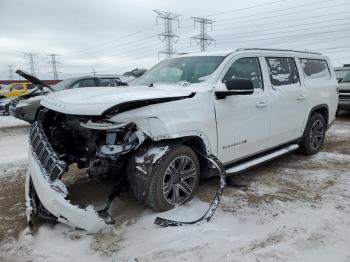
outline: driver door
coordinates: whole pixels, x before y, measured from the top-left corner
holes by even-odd
[[[253,83],[254,87],[254,93],[249,95],[232,95],[222,99],[215,99],[216,118],[217,124],[218,146],[218,156],[221,162],[226,164],[266,149],[269,136],[270,118],[270,99],[264,84],[260,65],[260,61],[258,57],[244,57],[234,60],[227,70],[223,77],[217,84],[215,90],[221,90],[226,89],[224,82],[229,79],[240,78],[250,79]]]

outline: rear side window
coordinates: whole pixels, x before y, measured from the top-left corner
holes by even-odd
[[[317,78],[325,79],[329,79],[330,77],[330,73],[327,62],[325,60],[313,59],[299,59],[304,73],[305,77],[311,79],[319,79]]]
[[[266,59],[269,71],[270,80],[272,85],[276,86],[280,86],[294,84],[299,82],[299,77],[297,69],[294,58],[276,57],[267,57]]]

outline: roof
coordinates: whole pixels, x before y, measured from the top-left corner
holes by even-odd
[[[238,48],[240,49],[221,51],[217,51],[203,52],[184,54],[180,54],[180,56],[188,57],[191,56],[226,56],[232,53],[249,52],[253,52],[255,51],[263,53],[281,53],[298,54],[299,57],[301,55],[299,54],[308,55],[323,55],[320,53],[315,52],[304,50],[306,51],[298,50],[281,49],[265,48]]]

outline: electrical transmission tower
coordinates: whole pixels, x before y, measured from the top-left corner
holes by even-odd
[[[208,46],[213,42],[216,40],[207,34],[208,25],[210,25],[212,31],[212,25],[214,22],[213,20],[205,19],[207,18],[197,17],[192,17],[192,18],[194,21],[194,28],[197,22],[200,26],[200,34],[192,37],[196,43],[200,46],[200,50],[203,52],[207,50],[207,46]]]
[[[9,75],[9,80],[13,80],[13,68],[12,70],[13,65],[8,65]]]
[[[24,53],[24,57],[27,58],[28,58],[28,60],[30,68],[31,73],[34,77],[36,75],[36,71],[34,63],[34,56],[36,55],[30,52],[26,53]]]
[[[177,21],[178,23],[178,28],[179,26],[179,20],[178,18],[180,15],[173,13],[161,11],[153,10],[157,15],[156,18],[156,23],[158,24],[159,19],[163,20],[164,24],[164,32],[160,34],[158,34],[160,40],[165,43],[165,48],[164,50],[159,52],[158,55],[159,57],[159,54],[165,54],[167,58],[168,57],[171,57],[175,52],[173,46],[178,40],[179,39],[178,35],[174,34],[173,31],[173,21]]]
[[[52,59],[51,60],[49,63],[52,64],[53,72],[52,70],[53,75],[53,79],[56,80],[58,80],[58,75],[57,66],[58,62],[56,58],[59,55],[57,54],[48,54],[47,56]]]

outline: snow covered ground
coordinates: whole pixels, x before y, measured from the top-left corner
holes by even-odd
[[[0,130],[0,220],[0,261],[236,261],[316,261],[325,261],[346,262],[350,260],[350,117],[348,114],[340,118],[328,133],[326,142],[321,153],[311,157],[295,154],[290,155],[235,177],[237,183],[246,185],[246,188],[226,187],[220,207],[211,221],[189,226],[166,228],[160,228],[152,223],[157,216],[170,218],[193,219],[203,214],[216,189],[218,182],[216,178],[202,181],[194,199],[186,205],[162,214],[157,214],[139,204],[132,196],[130,192],[125,192],[113,203],[112,216],[119,222],[98,235],[89,235],[82,231],[74,230],[64,225],[42,224],[34,234],[26,228],[24,216],[23,179],[25,172],[25,158],[26,150],[25,129],[21,127],[14,128],[11,136],[8,129]],[[2,149],[10,149],[11,154],[4,153]]]

